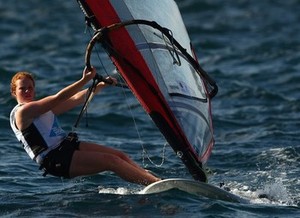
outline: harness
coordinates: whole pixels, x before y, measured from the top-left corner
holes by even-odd
[[[76,133],[74,132],[70,132],[66,138],[62,141],[60,145],[56,148],[47,153],[47,155],[45,156],[40,164],[39,170],[43,170],[45,172],[42,174],[44,177],[48,174],[50,169],[48,167],[51,160],[51,154],[56,151],[62,149],[62,147],[68,145],[72,145],[76,142],[78,142],[78,137]]]

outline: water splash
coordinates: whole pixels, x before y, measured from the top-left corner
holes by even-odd
[[[135,190],[130,189],[122,187],[113,188],[98,186],[98,193],[101,194],[108,194],[125,195],[129,195],[137,193],[137,191]]]
[[[257,196],[259,199],[263,199],[263,203],[264,201],[267,203],[276,204],[278,203],[284,205],[288,205],[290,206],[294,204],[293,200],[290,196],[289,192],[281,181],[275,181],[277,182],[267,184],[261,189],[256,191]]]

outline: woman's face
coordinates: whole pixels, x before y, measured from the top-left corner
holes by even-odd
[[[28,78],[24,77],[19,79],[15,82],[16,85],[15,96],[18,103],[25,103],[33,101],[35,96],[35,88],[32,80]]]

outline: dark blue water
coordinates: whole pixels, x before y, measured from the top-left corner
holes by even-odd
[[[267,0],[261,1],[239,0],[176,0],[179,6],[202,67],[214,77],[218,83],[220,90],[212,105],[216,144],[207,166],[210,170],[210,183],[217,185],[222,181],[236,194],[251,200],[251,204],[237,204],[202,198],[177,191],[173,191],[148,196],[136,194],[142,187],[124,182],[113,174],[107,173],[71,180],[63,180],[49,176],[43,178],[36,165],[30,160],[16,140],[9,126],[9,112],[16,103],[10,98],[9,85],[10,79],[16,71],[25,70],[33,72],[36,76],[39,97],[54,93],[63,87],[79,78],[84,65],[84,52],[91,35],[85,29],[83,15],[75,1],[48,1],[30,0],[22,1],[0,1],[0,68],[1,72],[0,101],[0,215],[7,217],[27,216],[32,217],[134,216],[145,217],[153,216],[228,217],[300,217],[300,181],[300,100],[300,0]],[[185,168],[175,156],[171,148],[167,147],[163,155],[164,140],[134,99],[129,93],[117,88],[107,88],[102,94],[95,97],[89,110],[88,128],[82,121],[79,131],[82,139],[91,140],[123,150],[139,163],[164,178],[178,177],[191,178]],[[78,109],[60,117],[65,129],[70,130],[77,117]],[[260,193],[269,195],[272,200],[258,199]],[[153,164],[143,152],[145,148]],[[142,139],[144,147],[139,143]]]

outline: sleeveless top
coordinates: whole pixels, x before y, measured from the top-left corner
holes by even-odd
[[[34,119],[31,125],[25,129],[21,131],[17,128],[16,124],[15,115],[16,111],[23,105],[19,104],[14,107],[10,114],[10,123],[11,127],[15,134],[18,140],[22,143],[25,150],[31,159],[35,160],[37,163],[41,164],[44,156],[50,151],[58,147],[63,140],[66,136],[66,134],[59,124],[57,118],[51,110]]]

